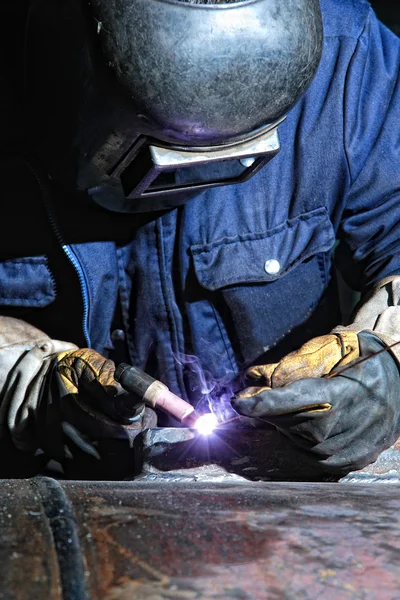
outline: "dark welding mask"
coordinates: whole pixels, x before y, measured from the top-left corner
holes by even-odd
[[[119,212],[140,212],[180,205],[205,188],[245,181],[267,163],[280,149],[278,126],[309,85],[315,74],[321,57],[323,40],[319,0],[58,0],[32,0],[27,29],[26,64],[26,95],[36,152],[44,159],[52,177],[67,186],[86,192],[100,205]]]

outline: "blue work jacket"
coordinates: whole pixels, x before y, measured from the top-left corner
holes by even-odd
[[[15,227],[15,236],[9,235],[12,252],[2,247],[0,269],[0,312],[26,319],[49,333],[113,356],[115,346],[125,337],[129,361],[164,381],[174,392],[195,402],[199,387],[192,355],[213,380],[233,380],[248,364],[273,360],[316,335],[326,333],[340,321],[331,260],[337,238],[349,256],[343,264],[354,287],[363,291],[388,275],[400,274],[400,40],[380,23],[365,0],[322,0],[325,40],[323,58],[313,83],[279,129],[281,152],[247,183],[206,190],[183,206],[158,217],[150,216],[139,226],[133,226],[135,217],[121,217],[133,225],[122,239],[103,232],[122,221],[120,217],[94,209],[95,220],[76,209],[74,220],[79,235],[71,228],[65,233],[63,219],[52,214],[42,196],[48,194],[32,171],[28,185],[17,182],[19,198],[14,194],[9,205],[17,212],[24,202],[25,217],[34,231],[42,230],[34,251],[29,245],[30,231],[24,237],[14,223],[3,224],[3,228]],[[82,233],[91,221],[104,219],[105,225],[87,239]],[[50,251],[42,240],[53,235]],[[40,208],[32,208],[36,196],[41,198]],[[115,325],[116,308],[121,322]]]

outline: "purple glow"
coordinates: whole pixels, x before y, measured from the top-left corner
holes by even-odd
[[[236,375],[233,371],[227,371],[223,374],[219,373],[218,377],[209,371],[203,369],[199,358],[193,355],[189,355],[180,353],[175,353],[174,357],[177,362],[184,367],[184,371],[191,391],[190,395],[190,403],[201,413],[208,410],[215,415],[219,423],[225,422],[238,415],[232,409],[230,401],[235,392],[242,387],[238,383]],[[215,364],[218,365],[218,357],[215,355]]]
[[[204,436],[208,436],[212,434],[218,425],[218,421],[216,416],[212,413],[208,413],[203,415],[196,421],[195,428],[200,434]]]

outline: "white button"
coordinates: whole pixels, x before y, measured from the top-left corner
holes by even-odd
[[[275,275],[279,273],[281,268],[280,264],[277,260],[273,259],[269,260],[267,260],[264,267],[266,272],[270,275]]]

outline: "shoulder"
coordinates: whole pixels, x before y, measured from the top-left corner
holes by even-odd
[[[321,9],[323,18],[325,37],[342,37],[359,38],[363,31],[372,9],[369,2],[366,0],[320,0]]]

